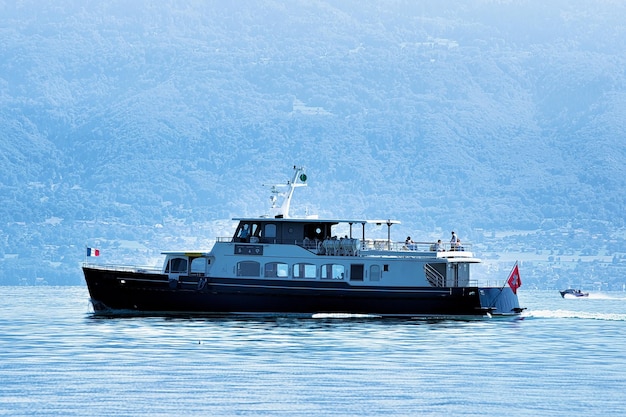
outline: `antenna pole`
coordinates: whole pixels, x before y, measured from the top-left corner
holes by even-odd
[[[271,185],[271,192],[272,194],[271,199],[272,203],[271,210],[271,215],[276,218],[290,218],[289,212],[291,200],[294,191],[296,187],[302,187],[306,186],[307,176],[305,173],[304,167],[300,167],[294,166],[294,175],[292,180],[287,182],[285,185]],[[280,187],[287,187],[286,191],[281,192],[277,189]],[[282,201],[279,206],[277,201],[278,197],[282,197]]]

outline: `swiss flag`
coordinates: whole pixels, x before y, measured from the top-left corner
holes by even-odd
[[[508,284],[511,288],[515,295],[517,290],[520,286],[521,288],[522,283],[520,278],[519,271],[517,263],[516,263],[507,281]]]

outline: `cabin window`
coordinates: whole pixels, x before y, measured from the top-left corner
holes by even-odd
[[[241,242],[248,242],[251,235],[250,225],[246,223],[245,224],[241,224],[239,229],[237,233],[237,236]]]
[[[345,275],[345,268],[343,265],[335,264],[326,264],[321,266],[321,279],[335,279],[340,280],[344,279]]]
[[[276,236],[276,225],[271,223],[265,225],[265,237],[268,238],[275,238]]]
[[[285,263],[275,262],[270,263],[266,263],[264,270],[264,276],[268,278],[283,278],[288,276],[288,265]]]
[[[194,274],[203,274],[206,272],[207,258],[201,257],[197,258],[194,258],[191,262],[191,273]]]
[[[353,281],[363,281],[364,279],[364,265],[362,264],[351,264],[350,267],[350,280]]]
[[[381,275],[381,269],[379,265],[371,265],[370,270],[370,281],[380,281]]]
[[[187,259],[183,258],[171,258],[166,268],[166,273],[186,273],[187,271]]]
[[[301,263],[293,264],[293,278],[305,278],[309,279],[316,278],[316,266],[312,264]]]
[[[242,261],[237,263],[237,276],[243,276],[260,277],[260,263],[255,261]]]

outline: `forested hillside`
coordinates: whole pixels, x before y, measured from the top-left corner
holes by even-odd
[[[307,166],[310,187],[298,191],[292,208],[322,215],[400,219],[395,236],[446,237],[453,228],[474,242],[491,269],[510,268],[512,253],[526,261],[526,285],[547,286],[600,282],[615,290],[625,284],[626,126],[626,4],[618,1],[378,1],[209,1],[105,0],[100,2],[27,0],[0,4],[0,284],[35,283],[79,284],[85,245],[99,246],[103,262],[155,262],[160,250],[210,246],[214,238],[231,234],[231,216],[264,214],[269,207],[268,190],[260,185],[288,179],[293,164]]]

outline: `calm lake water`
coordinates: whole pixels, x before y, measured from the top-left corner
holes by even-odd
[[[626,415],[626,293],[596,293],[585,299],[562,299],[558,291],[520,291],[520,303],[528,309],[521,320],[388,320],[361,318],[170,318],[164,317],[98,318],[93,316],[86,287],[0,287],[0,416],[239,416],[272,415],[295,416],[447,416],[539,416]]]

